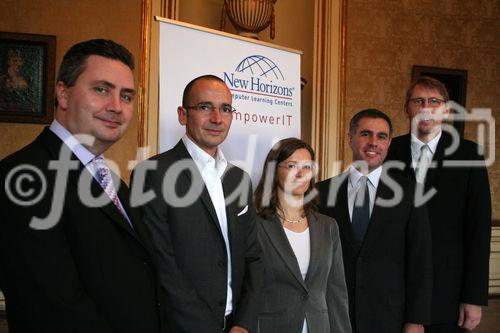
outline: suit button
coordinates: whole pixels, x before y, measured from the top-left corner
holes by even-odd
[[[225,268],[226,266],[226,265],[225,261],[221,260],[218,262],[218,266],[222,268]]]
[[[220,307],[221,305],[221,307],[226,305],[226,301],[222,300],[221,299],[218,303]]]
[[[149,266],[149,263],[146,261],[144,261],[143,264],[145,266]]]
[[[307,294],[303,294],[300,296],[301,300],[307,300],[308,299],[308,295]]]
[[[157,302],[156,305],[158,308],[161,307],[161,303],[159,302]]]

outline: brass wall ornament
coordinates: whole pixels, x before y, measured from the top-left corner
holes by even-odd
[[[277,0],[225,0],[222,12],[220,31],[225,31],[225,17],[228,16],[230,20],[237,30],[239,35],[256,39],[258,39],[258,33],[270,25],[270,35],[271,39],[275,39],[275,23],[274,6]]]

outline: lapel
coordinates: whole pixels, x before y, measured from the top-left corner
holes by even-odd
[[[99,208],[115,223],[121,228],[136,238],[136,236],[128,221],[109,198],[107,204]],[[116,184],[120,185],[119,191],[117,193],[120,200],[126,212],[129,214],[130,209],[127,210],[128,205],[125,204],[129,201],[128,194],[128,190],[123,188],[127,186],[117,182],[116,177],[113,172],[113,181],[116,188]],[[98,196],[102,195],[107,197],[107,196],[99,183],[92,177],[91,190],[93,196]],[[82,166],[83,172],[89,172],[86,168]],[[132,220],[131,216],[128,217]]]
[[[428,169],[425,180],[425,190],[427,191],[431,188],[436,188],[436,184],[439,178],[442,168],[442,164],[443,162],[445,149],[451,145],[451,137],[446,131],[442,131],[442,135],[438,142],[432,161],[432,166]]]
[[[77,163],[77,169],[72,168],[68,175],[66,191],[70,191],[78,189],[79,182],[81,174],[86,172],[91,179],[91,184],[90,193],[95,197],[106,194],[98,182],[90,174],[87,169],[71,151],[70,156],[70,163]],[[48,149],[51,160],[59,160],[63,150],[68,148],[47,126],[39,137],[44,146]],[[115,205],[110,201],[102,207],[94,208],[99,209],[113,221],[118,226],[139,241],[138,237],[126,219]],[[131,209],[127,209],[128,205],[128,190],[123,182],[112,172],[114,184],[121,184],[118,192],[118,196],[127,213]]]
[[[276,215],[270,220],[264,220],[262,224],[264,232],[266,233],[271,243],[289,270],[292,275],[303,288],[307,291],[307,288],[304,280],[302,277],[298,263],[292,248],[288,240],[282,225],[277,216]]]
[[[435,186],[441,172],[445,149],[451,144],[451,138],[447,132],[443,131],[433,156],[432,163],[426,174],[425,181],[425,191],[426,191]],[[415,181],[416,181],[415,175],[415,171],[412,165],[411,146],[411,134],[406,134],[402,139],[401,145],[398,148],[397,156],[401,156],[401,160],[405,163],[405,168],[403,171],[404,176]]]
[[[401,161],[404,163],[405,167],[403,171],[403,173],[405,177],[414,180],[412,181],[416,181],[416,176],[415,171],[412,166],[411,143],[411,136],[412,135],[408,134],[404,136],[403,135],[401,144],[399,147],[399,152],[395,154],[397,155],[395,156],[400,156]]]
[[[210,196],[208,190],[205,185],[203,179],[199,170],[196,164],[187,150],[181,139],[173,149],[178,156],[178,160],[182,160],[189,164],[189,168],[184,168],[180,174],[184,181],[189,185],[188,188],[192,186],[198,187],[196,193],[201,193],[200,196],[201,201],[205,207],[208,212],[212,222],[213,222],[219,232],[219,233],[222,238],[222,231]],[[228,217],[228,223],[229,221],[229,215]]]
[[[118,192],[118,196],[122,205],[128,216],[133,227],[133,229],[131,228],[129,223],[117,208],[113,204],[109,205],[110,207],[109,214],[119,214],[117,217],[116,215],[114,221],[120,221],[119,225],[124,226],[126,231],[138,241],[146,248],[149,250],[151,250],[145,246],[144,240],[148,239],[147,231],[145,225],[141,222],[141,217],[138,213],[137,208],[131,208],[129,204],[130,196],[130,192],[126,184],[117,176],[113,172],[113,176],[116,176],[117,179],[115,183],[116,184],[119,182],[121,184]],[[93,182],[97,183],[96,181]]]
[[[324,240],[326,230],[324,230],[323,226],[320,222],[317,217],[314,213],[309,213],[308,218],[310,238],[310,258],[309,265],[305,280],[306,285],[309,285],[309,282],[312,278],[320,262],[322,252],[321,245],[324,245],[323,238]]]
[[[344,239],[347,240],[349,246],[351,246],[354,251],[357,252],[358,248],[357,242],[355,241],[352,229],[352,224],[351,219],[349,213],[349,208],[347,191],[349,178],[346,176],[339,189],[337,204],[336,204],[338,220],[337,221],[339,225],[340,232],[344,235]]]
[[[239,189],[243,191],[247,189],[248,191],[239,194],[247,196],[247,193],[251,193],[251,187],[245,188],[245,184],[251,186],[251,182],[245,183],[240,176],[240,172],[233,172],[235,167],[229,164],[222,176],[222,185],[226,203],[226,216],[228,227],[228,236],[231,249],[233,248],[234,243],[232,241],[236,234],[236,229],[238,225],[237,220],[237,215],[246,205],[248,210],[253,208],[248,206],[249,202],[247,201],[240,204],[240,196],[236,199],[231,198]]]

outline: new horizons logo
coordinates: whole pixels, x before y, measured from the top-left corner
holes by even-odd
[[[273,81],[284,81],[285,77],[280,69],[273,60],[261,55],[252,55],[243,59],[237,66],[233,73],[224,72],[224,81],[234,93],[243,93],[264,96],[260,98],[252,96],[252,101],[269,103],[273,105],[273,101],[269,97],[274,98],[274,104],[289,106],[293,104],[288,100],[292,100],[294,91],[294,87],[290,87],[282,84],[276,83]],[[237,99],[242,99],[249,100],[251,97],[238,94]]]
[[[241,61],[237,66],[236,71],[243,73],[248,70],[253,74],[260,74],[260,76],[268,77],[268,75],[277,79],[281,78],[284,81],[284,77],[281,71],[275,63],[270,59],[263,56],[258,55],[254,55],[246,58]]]

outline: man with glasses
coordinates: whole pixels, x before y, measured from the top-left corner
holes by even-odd
[[[172,332],[242,333],[255,331],[257,312],[257,289],[262,273],[260,251],[257,240],[250,177],[242,170],[228,163],[219,146],[227,136],[233,117],[232,96],[226,84],[217,76],[205,75],[191,81],[184,90],[182,104],[177,110],[179,123],[186,127],[186,133],[174,148],[139,165],[134,172],[134,187],[137,179],[153,161],[155,168],[146,172],[144,191],[153,190],[157,197],[142,207],[143,216],[152,233],[160,259],[160,270],[161,282],[167,293],[166,299]]]
[[[488,274],[491,227],[491,203],[488,177],[483,158],[478,145],[444,130],[452,126],[443,126],[443,121],[449,115],[448,93],[443,83],[430,77],[421,77],[411,84],[406,94],[405,111],[410,120],[411,128],[410,133],[393,139],[388,154],[388,160],[405,162],[404,170],[395,170],[420,184],[422,198],[429,197],[427,204],[432,233],[433,263],[432,325],[426,327],[426,332],[436,333],[461,332],[474,329],[481,321],[481,306],[487,305],[488,291]],[[478,162],[481,166],[471,166],[471,162]],[[450,162],[459,162],[459,165],[450,166]]]

